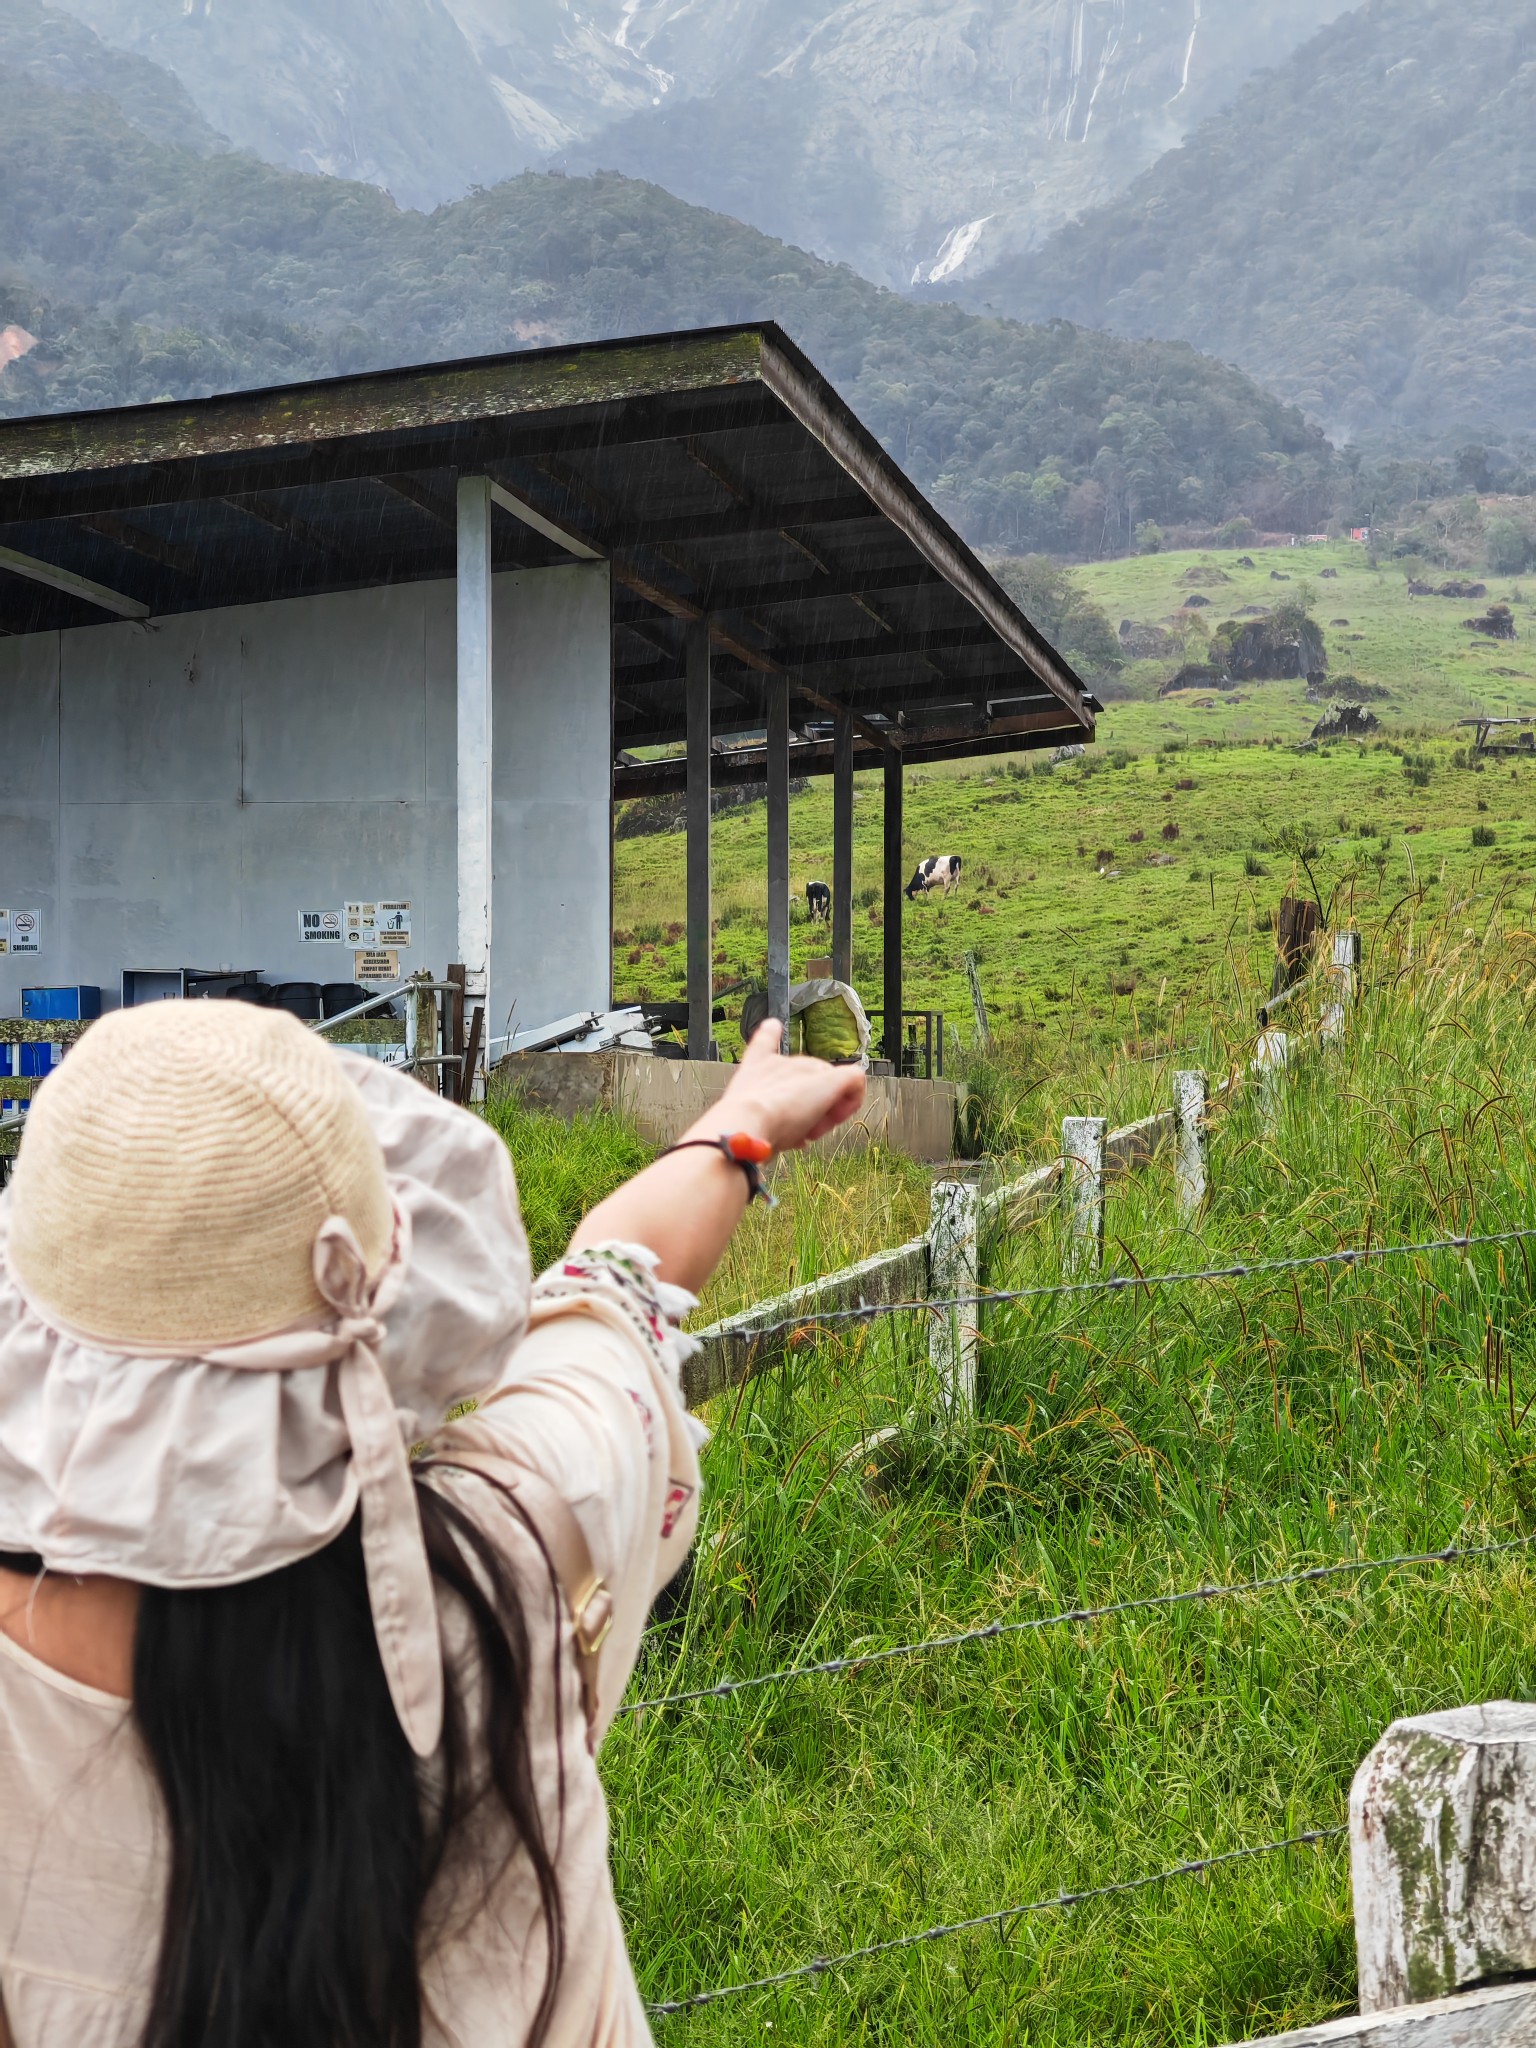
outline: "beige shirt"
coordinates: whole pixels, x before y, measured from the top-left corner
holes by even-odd
[[[0,1990],[16,2048],[132,2048],[142,2029],[157,1948],[166,1867],[160,1799],[123,1701],[59,1675],[0,1633]],[[697,1524],[698,1472],[693,1436],[660,1352],[605,1303],[545,1303],[496,1395],[436,1435],[433,1455],[450,1458],[456,1445],[508,1457],[535,1470],[570,1502],[614,1599],[615,1619],[601,1659],[602,1727],[626,1687],[652,1597],[682,1563]],[[545,1834],[555,1853],[564,1908],[566,1956],[549,2048],[628,2047],[651,2040],[610,1886],[605,1802],[587,1740],[579,1680],[564,1610],[553,1600],[545,1561],[497,1489],[476,1475],[437,1473],[430,1478],[473,1514],[503,1552],[523,1594],[534,1669],[530,1724],[534,1783],[546,1789]],[[424,2042],[435,2048],[522,2048],[544,1979],[545,1946],[533,1876],[525,1858],[515,1856],[489,1899],[475,1893],[481,1858],[452,1860],[427,1918],[446,1930],[423,1955]],[[566,1816],[560,1828],[553,1788],[563,1766]]]

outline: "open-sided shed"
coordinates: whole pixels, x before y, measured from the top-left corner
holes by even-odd
[[[37,952],[0,958],[0,1004],[13,1009],[22,982],[117,984],[124,969],[234,963],[284,978],[325,978],[300,913],[362,900],[410,902],[409,964],[461,959],[497,1033],[609,1000],[613,797],[688,789],[691,1049],[707,1055],[709,971],[709,785],[764,779],[769,803],[770,1001],[782,1011],[788,979],[788,786],[791,775],[835,773],[834,955],[845,972],[850,948],[852,772],[879,763],[886,783],[886,1019],[899,1018],[902,764],[1090,740],[1096,705],[1080,683],[800,352],[771,323],[432,365],[259,392],[0,423],[0,902],[37,910]]]

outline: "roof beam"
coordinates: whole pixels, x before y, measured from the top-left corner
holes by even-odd
[[[0,475],[0,525],[216,500],[255,491],[272,492],[443,471],[547,454],[624,449],[676,440],[680,434],[739,432],[784,420],[783,410],[776,400],[755,386],[724,405],[672,400],[638,401],[601,418],[549,426],[519,415],[475,423],[472,435],[439,423],[413,439],[317,442],[281,461],[259,450],[90,469],[87,456],[74,448],[69,466],[46,473]]]
[[[380,487],[425,513],[454,534],[457,530],[456,507],[452,502],[422,485],[412,476],[403,474],[396,476],[377,476],[369,479]]]
[[[615,535],[615,544],[632,547],[714,540],[773,532],[790,525],[818,526],[878,520],[882,515],[861,496],[855,499],[847,496],[809,501],[778,508],[741,508],[734,512],[704,512],[640,522]]]
[[[145,620],[151,615],[149,606],[69,570],[7,548],[0,548],[0,569],[14,576],[40,584],[124,619]]]
[[[985,726],[936,727],[910,735],[902,753],[907,760],[918,765],[953,757],[1022,751],[1072,740],[1082,728],[1054,698],[1047,709],[991,721]],[[615,767],[612,783],[615,797],[674,794],[685,787],[686,763],[680,756],[663,760]],[[760,744],[733,748],[714,757],[711,779],[718,787],[766,780],[766,748]],[[802,775],[828,774],[832,769],[833,741],[791,743],[791,773]],[[882,756],[872,745],[856,756],[855,767],[872,768]],[[625,736],[626,749],[647,741]]]
[[[491,479],[491,498],[496,507],[583,562],[603,560],[600,550],[546,516],[525,495]]]
[[[262,524],[271,530],[305,548],[333,556],[346,557],[350,552],[343,543],[321,532],[308,522],[273,503],[266,494],[248,493],[224,498],[223,502],[235,511]]]
[[[195,551],[163,540],[158,536],[109,514],[101,514],[78,521],[80,528],[120,548],[148,559],[181,575],[195,576],[201,573],[202,564]]]

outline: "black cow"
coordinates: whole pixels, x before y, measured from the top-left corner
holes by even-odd
[[[931,857],[920,862],[904,893],[910,901],[941,886],[946,898],[960,886],[962,862],[958,855]]]
[[[830,921],[831,911],[831,890],[824,882],[812,881],[806,884],[805,895],[810,921]]]

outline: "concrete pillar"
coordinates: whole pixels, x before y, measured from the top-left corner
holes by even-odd
[[[711,863],[711,665],[708,621],[691,621],[686,628],[687,784],[686,806],[688,1059],[709,1060],[715,1057],[712,1024],[713,993]]]
[[[1499,1980],[1536,1974],[1536,1917],[1530,1908],[1536,1885],[1536,1706],[1497,1701],[1395,1722],[1359,1768],[1350,1793],[1350,1829],[1361,2013],[1368,2014],[1433,2000]]]
[[[789,685],[787,676],[777,675],[768,680],[767,752],[768,982],[767,991],[769,1014],[779,1017],[785,1029],[785,1050],[788,1046],[790,967],[789,915],[790,862],[789,851]]]
[[[1175,1172],[1179,1212],[1185,1220],[1193,1219],[1205,1200],[1208,1183],[1207,1121],[1208,1117],[1208,1082],[1204,1071],[1179,1071],[1174,1076]]]
[[[834,734],[833,783],[832,955],[834,978],[851,984],[852,964],[854,757],[854,729],[852,713],[844,710],[837,715]]]
[[[903,857],[903,759],[899,746],[887,747],[884,760],[883,850],[884,877],[883,932],[883,992],[884,1056],[892,1061],[895,1073],[901,1071],[903,988],[902,928],[905,876]]]
[[[493,771],[495,972],[486,1030],[492,1041],[512,1028],[533,1029],[578,1011],[607,1009],[612,991],[612,787],[611,582],[606,562],[559,565],[504,574],[495,577],[495,740]]]
[[[1344,1034],[1348,1012],[1355,998],[1357,976],[1361,958],[1361,935],[1356,930],[1333,933],[1331,973],[1334,994],[1322,1013],[1322,1034],[1325,1041],[1335,1041]]]
[[[1064,1192],[1066,1196],[1068,1239],[1064,1264],[1070,1278],[1086,1278],[1100,1262],[1105,1226],[1104,1189],[1104,1148],[1108,1121],[1102,1117],[1064,1118],[1062,1139]]]
[[[930,1262],[929,1296],[935,1303],[973,1296],[978,1292],[980,1189],[971,1182],[939,1181],[932,1189],[929,1234]],[[960,1308],[935,1308],[930,1313],[929,1343],[930,1361],[948,1419],[957,1420],[975,1414],[978,1310],[972,1301]]]
[[[1271,1026],[1260,1032],[1250,1070],[1257,1078],[1261,1127],[1267,1135],[1273,1135],[1278,1122],[1285,1075],[1290,1060],[1290,1038],[1288,1033]]]
[[[457,955],[466,968],[466,1000],[486,1002],[490,984],[492,933],[492,674],[491,481],[483,477],[459,477],[457,496],[456,677],[457,825]]]

